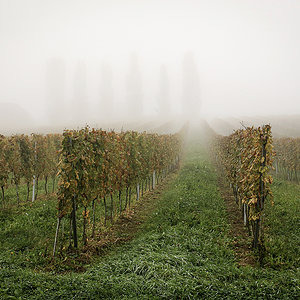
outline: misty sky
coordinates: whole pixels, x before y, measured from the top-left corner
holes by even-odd
[[[74,75],[79,61],[85,63],[86,71],[87,100],[90,111],[94,111],[101,94],[99,87],[101,83],[101,65],[105,64],[110,66],[113,78],[114,97],[119,115],[126,104],[125,88],[132,52],[138,56],[143,85],[143,98],[145,110],[151,114],[157,112],[160,71],[163,64],[168,72],[169,96],[173,104],[172,110],[176,112],[180,111],[182,79],[182,62],[186,52],[192,51],[197,63],[203,114],[210,115],[295,114],[300,112],[300,0],[122,0],[0,0],[0,102],[12,102],[20,104],[39,120],[43,120],[47,110],[45,81],[47,60],[57,58],[64,60],[66,67],[66,105],[72,104]]]

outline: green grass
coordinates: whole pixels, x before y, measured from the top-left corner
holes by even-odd
[[[0,241],[0,265],[10,266],[14,265],[22,267],[41,268],[47,263],[47,256],[51,244],[50,240],[50,236],[54,236],[55,229],[56,215],[55,206],[56,208],[56,201],[48,197],[47,201],[37,201],[32,204],[32,206],[27,203],[14,208],[6,209],[0,211]]]
[[[280,180],[275,180],[272,188],[274,195],[274,206],[271,206],[268,202],[266,208],[266,239],[267,255],[265,259],[265,265],[275,268],[300,268],[300,185]]]
[[[10,206],[0,210],[0,242],[0,266],[26,267],[40,271],[46,268],[55,270],[61,272],[73,270],[74,266],[82,266],[84,263],[75,252],[68,251],[68,247],[70,243],[69,236],[69,218],[65,217],[62,221],[65,230],[60,229],[59,239],[57,248],[55,261],[52,261],[53,244],[57,222],[57,199],[54,194],[44,195],[40,194],[40,198],[34,202],[22,202],[18,205],[11,200]],[[95,207],[96,225],[94,230],[109,230],[111,223],[111,219],[107,220],[107,227],[104,226],[104,203],[97,201]],[[83,233],[82,229],[83,227],[83,208],[77,210],[77,221],[79,248],[83,246],[82,239]],[[117,195],[114,195],[114,216],[119,215],[119,203],[117,203]],[[92,222],[86,227],[89,238],[92,232]],[[136,195],[132,192],[131,205],[136,204]],[[107,199],[107,215],[110,216],[110,199]],[[124,210],[125,202],[125,191],[122,195],[122,207]],[[14,190],[8,189],[8,195],[14,195]],[[68,261],[64,262],[65,256],[68,256]]]
[[[0,264],[0,294],[3,299],[180,299],[296,299],[300,293],[299,284],[300,274],[298,269],[290,270],[280,270],[239,267],[235,260],[231,245],[231,239],[228,234],[229,227],[224,205],[217,188],[216,175],[204,151],[198,147],[190,149],[186,161],[177,178],[168,190],[164,192],[159,201],[158,209],[152,214],[140,233],[133,241],[115,249],[110,255],[98,259],[82,274],[71,273],[64,275],[58,275],[51,273],[36,272],[17,263],[9,263]]]
[[[5,187],[5,194],[4,203],[2,197],[2,193],[1,191],[0,202],[1,200],[0,208],[5,208],[18,205],[17,204],[17,199],[16,188],[14,184],[10,183],[6,189]],[[19,186],[19,193],[20,203],[28,202],[27,201],[27,186],[23,179],[22,178],[21,183]],[[36,191],[38,187],[38,194],[37,198],[39,199],[40,197],[45,195],[45,181],[44,179],[40,179],[38,185],[37,187],[36,185]],[[53,183],[52,179],[48,179],[47,185],[47,189],[49,193],[52,193],[53,187]],[[31,202],[32,198],[32,181],[30,184],[29,202]],[[57,189],[57,177],[54,186],[56,192]]]

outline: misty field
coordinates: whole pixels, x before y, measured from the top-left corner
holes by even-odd
[[[131,146],[124,152],[120,147],[117,153],[131,153],[139,164],[130,165],[130,155],[122,161],[123,165],[139,174],[139,180],[127,181],[131,172],[119,176],[129,184],[118,185],[118,178],[107,170],[113,189],[105,201],[86,202],[84,195],[78,194],[76,205],[76,232],[74,232],[74,211],[67,201],[67,192],[72,182],[66,184],[66,178],[57,182],[48,181],[48,189],[45,185],[45,175],[40,175],[38,196],[32,203],[32,197],[28,201],[26,180],[22,178],[19,188],[19,202],[16,198],[16,188],[12,183],[5,187],[5,199],[0,212],[1,235],[0,256],[0,291],[1,299],[196,299],[296,299],[300,294],[299,285],[299,236],[299,197],[300,187],[294,176],[287,175],[288,167],[279,163],[278,174],[270,170],[275,178],[272,187],[274,205],[267,199],[264,214],[264,236],[259,238],[259,247],[253,248],[252,237],[235,231],[233,227],[238,225],[231,222],[220,184],[220,178],[225,176],[214,160],[214,155],[208,149],[211,131],[206,128],[191,137],[186,141],[180,165],[164,156],[164,151],[175,151],[173,146],[167,150],[165,145],[160,151],[165,159],[153,161],[161,171],[156,170],[155,177],[150,166],[144,177],[138,172],[143,171],[147,160],[143,160],[142,149],[149,151],[158,137],[138,134],[124,133],[123,137],[115,136],[114,144],[131,137]],[[94,188],[89,179],[78,174],[78,183],[72,189],[84,182]],[[91,131],[91,135],[99,134],[103,137],[107,133]],[[81,147],[72,143],[79,156]],[[106,142],[111,143],[114,136],[109,134]],[[159,139],[167,138],[166,143],[175,142],[162,135]],[[62,138],[69,143],[70,134]],[[243,226],[243,219],[241,214],[239,226]],[[149,137],[152,145],[144,144]],[[55,238],[57,244],[54,254],[53,247]],[[58,168],[69,169],[61,163]],[[82,169],[85,162],[78,160]],[[232,205],[238,206],[232,196]],[[85,151],[90,148],[89,144],[85,144]],[[131,151],[141,146],[138,152]],[[119,160],[113,162],[109,164],[118,164]],[[72,159],[73,166],[76,170],[76,165]],[[30,184],[30,196],[33,191]],[[82,131],[75,131],[73,136]],[[90,143],[97,141],[91,138]],[[245,251],[244,256],[239,253]]]
[[[268,299],[300,299],[300,38],[300,1],[294,0],[71,0],[0,0],[0,285],[0,299]]]

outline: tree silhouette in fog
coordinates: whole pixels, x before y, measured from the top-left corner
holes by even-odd
[[[87,93],[86,66],[84,62],[80,61],[79,61],[75,69],[73,81],[73,98],[72,105],[71,109],[73,110],[73,122],[81,126],[87,123],[88,104],[87,99]]]
[[[136,54],[132,54],[130,60],[130,68],[129,73],[127,79],[127,97],[128,113],[130,118],[137,119],[141,118],[141,117],[143,113],[143,103],[142,86],[142,82],[141,73],[138,60],[138,56]]]
[[[169,82],[167,68],[165,65],[162,65],[160,69],[160,73],[158,97],[159,111],[159,115],[163,117],[168,115],[169,114],[170,114],[171,109],[169,101]]]
[[[113,117],[114,111],[114,100],[113,79],[113,74],[112,69],[110,65],[106,63],[103,63],[101,67],[100,89],[100,100],[99,107],[100,111],[99,112],[99,116],[103,119],[107,119],[108,116]]]
[[[65,88],[66,90],[66,69],[64,60],[59,58],[53,58],[48,61],[46,67],[46,91],[47,111],[48,119],[52,127],[53,126],[57,126],[61,125],[64,121],[65,105],[66,93]]]
[[[192,52],[187,52],[184,57],[182,67],[183,78],[182,103],[182,112],[186,117],[191,118],[195,118],[200,115],[201,103],[200,95],[199,76],[194,56]]]

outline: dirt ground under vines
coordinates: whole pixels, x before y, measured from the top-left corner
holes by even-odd
[[[70,271],[84,272],[86,270],[85,266],[91,263],[94,258],[98,258],[107,255],[117,247],[122,245],[130,241],[137,236],[141,230],[142,226],[157,206],[157,201],[161,195],[162,192],[167,189],[170,184],[174,181],[178,174],[178,170],[171,174],[156,186],[154,190],[144,192],[139,201],[135,203],[133,207],[123,212],[121,216],[119,216],[109,228],[105,228],[103,231],[96,233],[95,238],[88,241],[88,245],[83,249],[82,248],[78,256],[70,255],[64,262],[64,264],[69,266]],[[51,265],[48,270],[58,269]],[[61,273],[65,273],[65,269],[64,271]]]
[[[236,258],[240,266],[248,266],[246,265],[255,266],[256,264],[256,260],[252,251],[251,246],[251,238],[246,227],[243,223],[242,215],[238,205],[235,201],[233,194],[229,187],[221,176],[218,179],[218,184],[221,195],[224,200],[227,212],[228,217],[228,221],[230,225],[230,234],[233,239],[232,247],[235,253]]]

